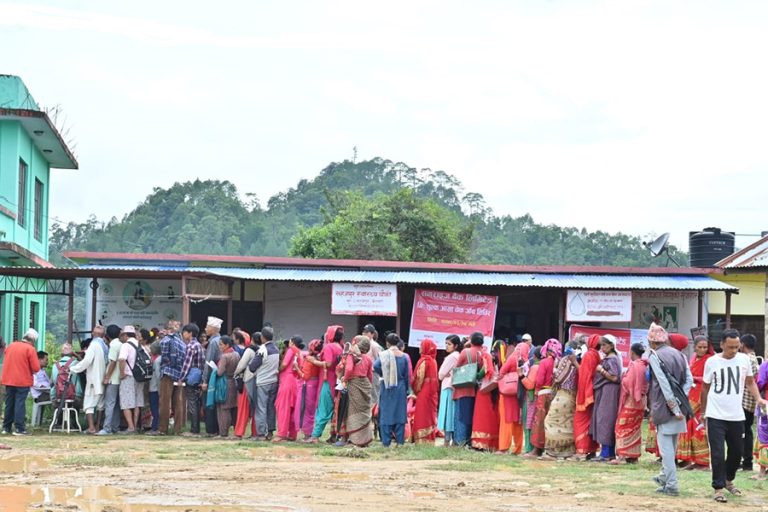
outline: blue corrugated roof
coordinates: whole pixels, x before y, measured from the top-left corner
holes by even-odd
[[[705,276],[603,275],[520,273],[442,272],[374,271],[346,270],[227,268],[194,267],[195,270],[229,278],[266,281],[364,282],[423,284],[467,285],[577,289],[662,290],[730,290],[737,291],[738,288]]]
[[[84,265],[79,268],[151,272],[160,271],[205,273],[216,276],[237,279],[265,281],[355,282],[460,285],[578,289],[652,290],[739,291],[736,287],[706,276],[664,275],[620,275],[526,273],[441,272],[301,269],[290,269],[177,266],[103,265]]]

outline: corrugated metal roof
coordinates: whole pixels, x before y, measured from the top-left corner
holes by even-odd
[[[768,267],[768,235],[745,248],[725,258],[716,264],[719,267],[726,269],[755,269]]]
[[[738,288],[705,276],[680,276],[588,275],[566,274],[508,273],[452,272],[362,271],[338,270],[227,268],[195,267],[198,271],[202,270],[213,275],[238,279],[269,281],[358,282],[460,285],[469,285],[579,289],[656,290],[697,290],[708,291],[727,290],[738,291]]]

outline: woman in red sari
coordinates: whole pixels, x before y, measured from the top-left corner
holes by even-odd
[[[545,420],[549,410],[553,396],[553,391],[554,367],[562,352],[562,346],[557,339],[551,338],[541,348],[542,357],[537,374],[535,387],[536,401],[536,407],[530,439],[534,449],[523,456],[527,458],[542,456],[546,444],[545,435]]]
[[[706,361],[715,354],[713,348],[705,336],[696,336],[694,343],[695,352],[690,361],[690,368],[694,383],[689,392],[688,396],[690,404],[694,412],[694,416],[687,423],[687,432],[679,435],[677,455],[677,459],[686,463],[685,469],[691,470],[696,469],[707,469],[709,465],[709,449],[706,431],[700,428],[701,422],[701,394],[703,383],[703,372]]]
[[[646,379],[646,370],[648,366],[648,361],[641,359],[645,349],[642,343],[636,343],[631,346],[630,355],[631,361],[626,372],[622,378],[619,405],[619,412],[615,426],[616,438],[615,451],[617,458],[608,462],[611,464],[617,464],[636,463],[641,454],[642,436],[642,423],[647,400],[648,383]]]
[[[420,346],[420,358],[417,363],[412,378],[412,389],[416,398],[413,425],[413,437],[414,443],[434,443],[436,435],[437,413],[440,384],[438,377],[438,371],[436,359],[437,347],[432,339],[424,339]]]
[[[575,458],[579,460],[585,460],[594,455],[599,445],[593,440],[589,434],[594,403],[594,391],[593,382],[597,367],[601,361],[598,349],[601,339],[600,335],[591,335],[588,340],[588,351],[582,357],[579,369],[576,402],[576,408],[574,416],[574,437],[577,454]]]
[[[476,394],[472,423],[471,442],[471,447],[479,450],[498,451],[499,419],[497,405],[494,401],[495,392],[482,392],[478,390]],[[478,367],[484,369],[483,379],[492,379],[495,371],[491,354],[483,346],[482,353],[482,364]],[[472,346],[477,346],[477,341],[483,339],[482,333],[476,332],[471,335]]]

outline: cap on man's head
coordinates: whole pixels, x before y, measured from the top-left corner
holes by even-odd
[[[664,328],[654,322],[652,322],[649,328],[647,337],[649,342],[666,343],[668,340],[668,334]]]
[[[222,325],[223,321],[222,319],[212,316],[209,316],[207,320],[207,326],[214,327],[212,328],[220,329]]]
[[[134,335],[136,334],[135,327],[132,325],[128,325],[124,327],[123,327],[121,331],[121,334],[127,334]]]
[[[522,336],[521,340],[526,341],[532,341],[532,337],[530,334],[526,333]]]

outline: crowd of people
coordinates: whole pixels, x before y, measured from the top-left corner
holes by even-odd
[[[334,325],[308,344],[298,335],[277,344],[270,324],[251,335],[240,329],[221,335],[222,319],[209,317],[203,334],[196,325],[170,321],[164,329],[137,330],[132,326],[97,326],[78,354],[66,343],[49,379],[45,371],[49,355],[34,349],[38,334],[31,328],[21,341],[5,347],[1,381],[5,389],[4,434],[26,435],[24,402],[31,388],[35,400],[71,403],[85,412],[88,434],[204,435],[235,439],[249,438],[257,441],[318,443],[329,426],[328,443],[366,447],[377,437],[384,446],[422,443],[471,448],[546,460],[564,459],[621,465],[635,463],[641,457],[643,420],[647,416],[651,427],[644,448],[659,458],[662,470],[655,478],[659,494],[679,495],[677,469],[711,469],[715,501],[727,501],[725,493],[742,494],[734,483],[737,469],[752,470],[753,456],[760,467],[755,479],[766,479],[768,457],[768,361],[758,367],[754,336],[727,329],[716,349],[704,335],[694,339],[694,355],[688,360],[683,354],[690,340],[652,323],[647,336],[648,344],[632,344],[628,357],[617,350],[617,339],[610,335],[580,336],[564,344],[553,338],[537,346],[528,333],[516,344],[498,340],[488,350],[482,333],[445,338],[445,355],[438,366],[438,349],[434,340],[422,339],[415,366],[397,333],[388,333],[381,342],[373,324],[347,342],[343,327]],[[755,419],[758,436],[751,437]]]

